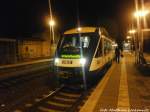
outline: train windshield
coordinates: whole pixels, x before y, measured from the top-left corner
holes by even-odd
[[[60,48],[60,53],[62,58],[66,58],[64,57],[68,58],[68,56],[71,58],[80,58],[81,49],[83,52],[84,52],[88,50],[89,49],[90,41],[92,40],[91,37],[92,36],[86,35],[64,35],[64,37],[62,39],[61,44],[59,50]]]

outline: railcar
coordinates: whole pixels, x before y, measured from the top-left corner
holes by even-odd
[[[65,31],[59,41],[58,44],[55,55],[54,64],[55,72],[59,79],[61,83],[66,83],[66,82],[82,84],[86,79],[86,83],[87,83],[98,77],[98,76],[102,74],[98,73],[105,67],[110,64],[113,58],[113,52],[112,45],[113,41],[109,37],[108,33],[107,32],[104,28],[98,27],[79,27],[81,28],[76,28]]]

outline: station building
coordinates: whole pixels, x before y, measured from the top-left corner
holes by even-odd
[[[16,54],[16,40],[15,39],[1,38],[0,39],[0,64],[1,64],[15,63],[17,61]]]
[[[33,38],[17,39],[1,38],[0,39],[0,65],[7,64],[18,63],[16,62],[27,61],[34,60],[46,58],[50,58],[54,55],[56,46],[56,44],[51,44],[51,48],[50,45],[50,41],[48,40],[41,39],[37,38]]]

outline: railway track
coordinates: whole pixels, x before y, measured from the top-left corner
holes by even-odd
[[[27,82],[40,77],[43,77],[43,74],[42,74],[36,73],[38,74],[33,74],[27,75],[27,74],[19,76],[12,77],[2,80],[0,80],[0,89],[4,89],[16,86]]]
[[[48,94],[47,91],[49,91],[55,88],[54,81],[55,79],[52,73],[51,75],[48,70],[44,70],[46,71],[39,71],[29,74],[22,75],[15,77],[13,77],[3,80],[0,81],[0,112],[15,112],[11,110],[14,110],[24,106],[29,100],[32,101],[38,97],[43,95],[44,94]]]
[[[84,92],[84,91],[78,88],[65,86],[62,86],[62,87],[51,93],[44,98],[42,99],[38,102],[25,110],[24,112],[72,112],[76,111],[80,104],[83,103],[83,99],[85,99],[85,98],[88,94],[88,92]]]
[[[2,79],[0,79],[0,89],[5,89],[11,87],[15,87],[17,85],[21,85],[19,84],[25,83],[34,79],[41,77],[43,77],[43,74],[48,74],[50,72],[50,68],[52,68],[52,64],[53,64],[51,60],[48,66],[50,67],[45,67],[45,65],[43,65],[45,68],[41,70],[32,71],[28,70],[28,68],[32,69],[31,68],[42,66],[38,64],[36,65],[25,65],[22,67],[21,65],[19,68],[15,68],[15,67],[10,68],[10,72],[8,69],[8,73],[6,68],[5,72],[6,70],[6,73],[4,72],[6,74],[11,74],[11,71],[13,74],[14,70],[16,73],[16,70],[19,75],[13,75],[15,76],[11,75],[13,76],[10,75],[8,78]],[[23,69],[24,71],[28,71],[28,73],[24,72],[22,74]],[[44,73],[42,74],[39,72],[44,71]],[[2,72],[3,73],[1,70],[0,73]]]

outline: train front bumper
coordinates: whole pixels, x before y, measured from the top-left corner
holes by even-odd
[[[68,83],[83,83],[83,75],[87,74],[86,73],[85,69],[83,68],[71,68],[59,67],[58,69],[58,66],[56,70],[55,68],[55,73],[58,77],[61,82]]]

